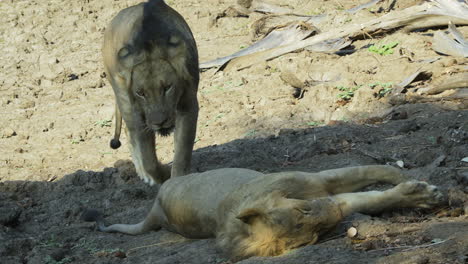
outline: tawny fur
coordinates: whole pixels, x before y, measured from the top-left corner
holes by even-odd
[[[199,110],[197,96],[199,78],[198,57],[196,44],[189,27],[181,15],[167,5],[161,0],[150,0],[120,11],[113,19],[105,31],[102,51],[106,75],[114,91],[117,105],[115,110],[116,124],[115,135],[111,142],[111,148],[118,148],[121,144],[119,140],[122,123],[122,117],[125,122],[131,147],[132,158],[139,177],[151,184],[164,182],[169,177],[185,175],[189,173],[191,165],[191,158],[196,131],[197,118]],[[165,136],[169,135],[174,129],[174,158],[172,169],[164,166],[158,161],[155,149],[155,133]]]
[[[87,214],[87,220],[97,221],[99,230],[106,232],[121,232],[134,235],[161,228],[176,232],[188,238],[201,238],[216,237],[218,246],[233,260],[238,260],[252,256],[272,256],[279,255],[304,245],[316,243],[320,236],[332,229],[346,216],[355,212],[374,213],[399,207],[431,207],[439,202],[441,194],[436,187],[423,182],[407,181],[405,176],[397,169],[389,166],[361,166],[324,171],[317,173],[289,172],[266,174],[244,169],[219,169],[170,179],[162,185],[152,209],[144,221],[133,225],[117,224],[106,227],[98,214]],[[355,192],[378,181],[398,185],[393,188],[383,191]]]

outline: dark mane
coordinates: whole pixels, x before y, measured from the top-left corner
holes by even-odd
[[[192,76],[198,83],[198,55],[195,42],[191,30],[181,15],[180,15],[162,0],[150,0],[143,5],[143,16],[141,29],[135,37],[134,42],[137,50],[143,50],[147,52],[151,52],[157,46],[166,58],[168,56],[167,52],[168,48],[174,47],[181,44],[177,43],[170,43],[171,36],[175,36],[185,43],[187,50],[185,54],[188,58],[186,66]]]

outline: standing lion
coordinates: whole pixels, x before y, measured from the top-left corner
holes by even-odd
[[[125,122],[131,146],[132,157],[139,177],[150,184],[161,183],[171,176],[180,176],[190,173],[192,151],[194,143],[199,106],[198,108],[197,92],[199,80],[198,55],[195,41],[189,27],[183,17],[161,0],[151,0],[122,10],[111,22],[105,32],[103,50],[104,64],[108,79],[114,90],[116,101],[116,129],[114,138],[111,142],[111,147],[115,149],[121,146],[119,139],[122,121],[122,116]],[[155,149],[155,133],[165,136],[169,135],[174,129],[175,154],[171,172],[159,163]]]

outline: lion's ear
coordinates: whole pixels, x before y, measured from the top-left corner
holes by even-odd
[[[254,208],[250,208],[242,211],[236,218],[247,224],[251,224],[257,217],[259,217],[263,215],[263,213],[260,209]]]

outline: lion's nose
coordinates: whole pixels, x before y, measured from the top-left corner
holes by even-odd
[[[159,125],[152,125],[151,128],[153,131],[156,131],[161,129],[162,127]]]
[[[166,123],[168,118],[167,118],[165,114],[157,113],[153,113],[155,114],[150,114],[148,118],[148,123],[153,130],[158,130],[162,128],[165,123]]]
[[[164,124],[166,123],[167,119],[162,122],[163,123],[157,124],[152,124],[151,127],[154,131],[156,131],[161,129],[165,127]]]

